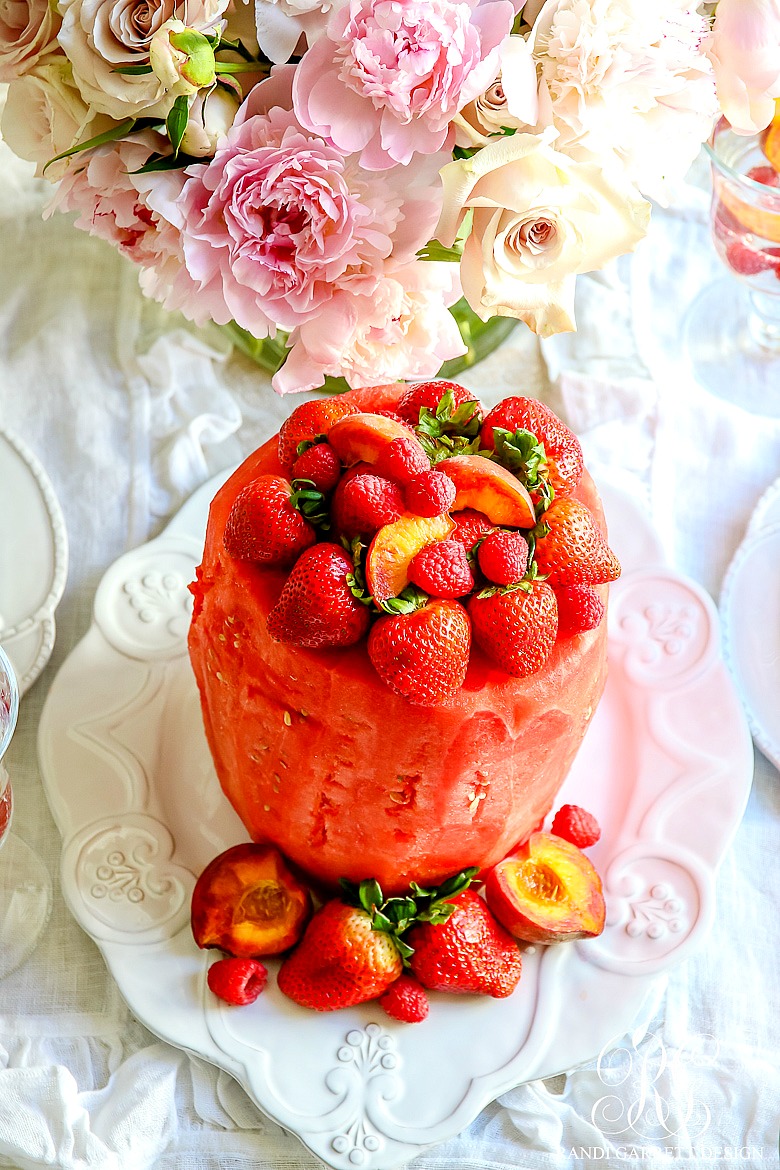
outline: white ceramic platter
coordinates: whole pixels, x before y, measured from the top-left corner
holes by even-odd
[[[55,637],[54,612],[64,589],[67,572],[67,537],[62,513],[50,481],[38,460],[19,438],[0,428],[0,641],[16,672],[22,694],[35,681],[50,657]]]
[[[613,590],[610,617],[610,676],[605,696],[561,796],[588,806],[602,822],[603,838],[591,854],[605,882],[609,924],[599,940],[548,948],[528,948],[522,982],[508,1000],[433,995],[429,1019],[417,1027],[394,1023],[375,1004],[322,1015],[297,1007],[277,992],[273,972],[266,992],[248,1009],[229,1008],[209,994],[204,978],[211,958],[196,948],[189,931],[189,897],[196,876],[219,851],[247,837],[218,788],[202,732],[197,695],[184,648],[189,612],[187,585],[199,560],[211,483],[197,493],[161,537],[120,559],[107,573],[96,594],[93,627],[62,667],[50,691],[40,725],[39,752],[49,800],[63,837],[62,886],[75,917],[98,944],[131,1009],[150,1030],[235,1074],[260,1109],[293,1132],[331,1168],[389,1170],[465,1127],[490,1100],[524,1080],[553,1075],[590,1059],[629,1028],[656,976],[691,952],[712,919],[715,871],[740,820],[752,776],[752,749],[740,706],[721,658],[715,608],[699,589],[661,566],[659,546],[641,513],[615,491],[604,492],[618,553],[622,530],[656,567],[625,564],[630,571]]]

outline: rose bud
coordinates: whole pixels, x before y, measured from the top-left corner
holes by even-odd
[[[232,125],[240,105],[239,99],[228,89],[220,85],[208,95],[200,94],[195,98],[189,113],[189,118],[180,146],[181,150],[189,156],[201,158],[209,157],[214,154],[218,139],[223,136]]]
[[[171,19],[164,23],[150,41],[150,64],[153,71],[168,92],[176,96],[189,96],[214,83],[216,75],[214,51],[206,36],[197,30],[186,26],[181,20]]]

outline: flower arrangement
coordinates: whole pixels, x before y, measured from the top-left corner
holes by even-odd
[[[352,386],[430,377],[465,349],[451,306],[463,296],[479,319],[518,318],[542,336],[574,328],[575,278],[634,248],[646,231],[651,197],[662,201],[708,137],[719,107],[735,128],[748,134],[769,124],[780,92],[780,10],[768,0],[521,0],[256,0],[254,8],[239,0],[15,0],[0,16],[0,80],[10,81],[1,130],[11,148],[57,186],[48,211],[75,211],[77,226],[108,240],[139,266],[143,292],[199,323],[235,324],[256,338],[278,338],[286,359],[273,379],[279,392],[317,388],[326,377],[343,377]]]

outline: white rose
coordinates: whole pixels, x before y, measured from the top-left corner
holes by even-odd
[[[240,105],[238,98],[230,91],[222,86],[218,86],[211,94],[205,97],[202,93],[197,96],[190,110],[188,123],[181,144],[181,150],[186,154],[200,158],[210,157],[214,154],[217,142],[232,126]]]
[[[41,56],[58,49],[56,37],[60,22],[59,18],[49,5],[48,0],[13,0],[0,5],[0,82],[9,82],[20,76],[35,65]]]
[[[467,147],[490,144],[491,136],[500,135],[503,128],[516,129],[536,128],[540,113],[536,62],[533,58],[530,44],[523,37],[514,35],[507,37],[501,48],[501,71],[496,79],[481,96],[466,105],[454,119],[457,146]]]
[[[435,235],[446,247],[452,245],[468,211],[474,215],[461,262],[463,292],[472,308],[483,320],[496,315],[517,317],[542,336],[574,329],[574,276],[600,268],[613,258],[633,249],[645,233],[651,209],[627,180],[621,168],[601,157],[597,162],[576,162],[550,146],[555,132],[547,130],[542,135],[518,134],[496,141],[468,159],[456,161],[443,167],[444,207]]]
[[[60,7],[64,15],[59,40],[73,67],[74,77],[87,104],[119,121],[129,117],[166,115],[176,96],[168,93],[156,74],[130,75],[117,73],[116,68],[148,64],[150,44],[155,33],[170,19],[186,15],[187,26],[203,31],[211,30],[217,23],[229,0],[190,0],[185,4],[174,5],[170,0],[61,0]]]
[[[41,177],[45,165],[57,155],[77,144],[110,127],[108,118],[96,115],[85,103],[74,82],[70,63],[63,57],[48,56],[23,75],[10,84],[0,126],[3,138],[16,155],[37,164],[36,174]],[[63,160],[47,168],[44,176],[52,182],[61,178],[69,165],[68,160]]]

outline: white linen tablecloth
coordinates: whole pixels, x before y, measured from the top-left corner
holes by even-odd
[[[229,350],[218,331],[198,332],[141,298],[134,269],[109,247],[74,230],[67,219],[40,220],[49,189],[0,144],[0,423],[22,437],[46,467],[63,507],[70,540],[69,582],[57,615],[58,636],[51,664],[24,699],[9,759],[16,795],[15,831],[43,856],[55,884],[55,907],[45,935],[27,964],[0,984],[0,1166],[93,1170],[249,1170],[312,1170],[321,1164],[293,1137],[261,1116],[232,1077],[155,1039],[129,1014],[93,943],[76,927],[57,889],[60,842],[42,791],[36,755],[36,729],[45,695],[58,667],[89,626],[93,593],[103,572],[121,553],[153,536],[202,480],[237,461],[273,431],[299,400],[275,398],[260,372]],[[637,1106],[649,1082],[671,1111],[666,1141],[629,1137],[612,1156],[590,1115],[605,1086],[592,1065],[549,1083],[534,1082],[504,1094],[460,1136],[413,1159],[413,1170],[555,1170],[592,1164],[611,1168],[656,1160],[675,1168],[695,1162],[716,1167],[776,1165],[780,1111],[778,951],[780,776],[759,754],[753,791],[742,826],[720,872],[716,925],[698,954],[669,975],[622,1047],[633,1056],[632,1071],[619,1090],[624,1107]],[[673,564],[700,581],[716,598],[723,574],[761,492],[780,474],[780,421],[761,419],[708,397],[686,375],[679,342],[681,313],[718,267],[708,239],[705,192],[693,183],[679,192],[672,211],[657,211],[649,238],[630,259],[580,283],[578,333],[541,344],[521,326],[502,349],[463,379],[489,404],[510,393],[533,393],[559,410],[582,436],[589,465],[607,468],[647,506]],[[702,1110],[710,1117],[700,1141]],[[685,1121],[693,1106],[698,1128]]]

